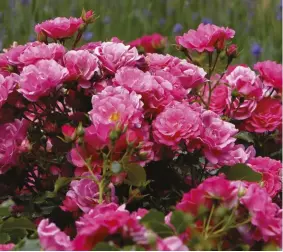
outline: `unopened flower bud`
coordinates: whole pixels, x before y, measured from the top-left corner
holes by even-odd
[[[84,129],[81,122],[80,122],[76,130],[76,133],[78,137],[80,137],[84,136]]]
[[[111,167],[111,171],[115,174],[121,173],[120,172],[122,169],[122,167],[120,163],[116,161],[114,161],[113,163],[112,161]]]
[[[238,49],[236,44],[231,44],[231,45],[227,47],[226,52],[226,54],[228,57],[235,58],[238,56]]]

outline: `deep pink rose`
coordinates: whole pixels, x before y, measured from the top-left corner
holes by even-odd
[[[68,236],[63,232],[53,223],[49,223],[49,219],[43,219],[39,224],[37,230],[40,242],[40,244],[43,250],[50,251],[68,251],[73,250],[72,242],[70,241],[70,237]]]
[[[16,164],[18,160],[19,155],[21,151],[21,147],[20,149],[22,143],[26,137],[27,131],[28,123],[25,119],[21,121],[17,119],[12,123],[8,123],[0,125],[0,174],[2,174],[6,172],[11,166]]]
[[[227,102],[227,109],[225,112],[225,114],[229,116],[231,118],[238,120],[243,120],[249,118],[257,107],[257,101],[253,100],[244,100],[244,102],[242,102],[241,103],[240,98],[237,97],[232,103],[231,101],[231,97],[229,97],[229,99]]]
[[[0,108],[1,108],[3,104],[7,101],[9,94],[11,94],[14,90],[18,81],[19,81],[19,76],[16,74],[12,73],[11,75],[6,77],[5,79],[0,73]]]
[[[254,170],[263,174],[263,185],[270,197],[273,197],[281,190],[282,186],[281,179],[282,165],[280,161],[275,160],[268,157],[257,157],[249,159],[249,160],[247,164]]]
[[[282,88],[282,64],[279,64],[274,61],[266,60],[268,61],[260,62],[259,62],[254,65],[254,69],[258,71],[260,73],[260,77],[262,78],[264,85],[268,87],[272,87],[280,90],[281,92]]]
[[[208,51],[209,52],[213,52],[215,48],[219,49],[223,49],[225,41],[229,40],[234,37],[235,31],[231,29],[217,26],[212,24],[200,24],[196,30],[190,30],[182,36],[177,36],[176,39],[177,44],[187,49],[191,50],[195,50],[198,52]]]
[[[244,121],[243,125],[243,129],[244,129],[251,132],[262,133],[268,131],[272,132],[273,131],[282,123],[282,105],[280,101],[272,98],[267,97],[259,101],[255,110],[252,114],[251,117]]]
[[[37,101],[40,97],[49,95],[52,89],[59,85],[66,77],[68,74],[68,70],[60,65],[54,60],[39,60],[35,65],[31,65],[24,67],[20,75],[20,79],[19,84],[20,88],[18,91],[23,94],[24,97],[30,101]]]
[[[15,244],[13,243],[9,243],[7,244],[0,244],[0,251],[12,251],[15,246]]]
[[[74,49],[77,50],[87,50],[91,52],[93,52],[95,48],[101,46],[102,43],[99,41],[97,42],[90,42],[81,46],[81,47]]]
[[[49,37],[50,37],[54,39],[59,39],[71,37],[77,32],[80,26],[83,22],[84,21],[80,18],[74,18],[72,17],[68,18],[62,17],[58,17],[52,20],[48,20],[36,25],[35,28],[35,32],[38,34],[43,32],[45,34]]]
[[[157,52],[165,48],[166,42],[167,42],[167,38],[157,33],[155,33],[151,35],[145,35],[133,41],[129,42],[129,45],[132,47],[142,48],[144,52],[148,53],[152,53]]]
[[[177,102],[173,105],[168,107],[156,117],[152,124],[153,128],[153,136],[156,142],[162,144],[173,147],[173,148],[177,148],[179,143],[183,140],[189,143],[190,139],[194,138],[199,136],[201,123],[200,118],[200,114],[193,110],[188,104],[184,103],[179,103]]]
[[[102,66],[111,74],[115,74],[116,71],[123,66],[135,66],[137,60],[138,60],[142,57],[138,55],[138,52],[136,48],[130,48],[130,46],[127,46],[121,43],[108,42],[104,42],[99,46],[95,48],[95,53],[101,62]]]
[[[91,84],[90,80],[95,73],[95,72],[99,72],[98,62],[98,58],[97,57],[86,50],[80,50],[76,51],[72,50],[66,53],[64,57],[64,63],[69,72],[68,80],[79,80],[79,84],[83,87],[89,87]]]
[[[44,43],[39,43],[39,42],[36,44],[34,43],[27,46],[20,55],[18,59],[20,63],[24,64],[25,65],[35,64],[38,60],[44,59],[48,60],[53,59],[56,61],[58,61],[62,59],[64,54],[65,54],[65,50],[64,46],[61,45],[56,43],[51,43],[47,45]]]
[[[232,89],[238,91],[236,92],[248,98],[258,99],[257,100],[261,99],[261,98],[263,94],[263,87],[260,81],[257,77],[255,73],[250,68],[241,66],[237,66],[226,78]]]

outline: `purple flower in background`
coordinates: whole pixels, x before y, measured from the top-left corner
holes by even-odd
[[[86,41],[90,41],[93,37],[93,33],[89,31],[87,31],[82,34],[84,35],[82,35],[84,40]]]
[[[31,0],[21,0],[21,4],[24,5],[29,5],[31,2]]]
[[[102,22],[105,24],[109,24],[111,22],[111,18],[108,16],[106,16],[104,17]]]
[[[276,12],[276,16],[277,20],[281,21],[282,19],[282,1],[280,1],[280,3],[277,7]]]
[[[262,52],[262,50],[261,46],[257,43],[253,43],[251,47],[251,52],[254,56],[258,58]]]
[[[173,32],[174,34],[178,34],[182,32],[183,28],[183,27],[180,23],[176,23],[178,24],[175,24],[173,28]]]
[[[165,25],[166,21],[166,19],[164,18],[160,18],[159,21],[159,25],[161,26]]]
[[[202,18],[202,21],[200,21],[204,24],[212,24],[212,22],[213,24],[212,19],[208,18]]]
[[[32,33],[29,37],[29,41],[32,42],[36,41],[36,36],[33,34]]]

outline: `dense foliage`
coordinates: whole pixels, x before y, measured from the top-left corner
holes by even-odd
[[[236,44],[230,44],[236,32],[232,29],[209,24],[200,24],[196,30],[191,30],[176,38],[176,49],[184,54],[186,60],[162,53],[167,39],[159,34],[141,37],[127,44],[115,37],[106,42],[91,42],[80,47],[77,46],[88,26],[95,21],[94,13],[83,11],[80,18],[66,18],[60,17],[35,25],[38,41],[20,45],[14,44],[0,55],[0,184],[1,203],[0,250],[244,250],[280,249],[282,236],[281,180],[282,88],[282,65],[272,61],[258,62],[251,68],[246,65],[232,65],[233,61],[239,54]],[[201,64],[200,57],[206,60],[207,64]]]

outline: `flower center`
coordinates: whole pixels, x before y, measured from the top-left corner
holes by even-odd
[[[110,121],[115,122],[119,120],[120,116],[121,115],[117,112],[115,112],[111,114],[109,118]]]

